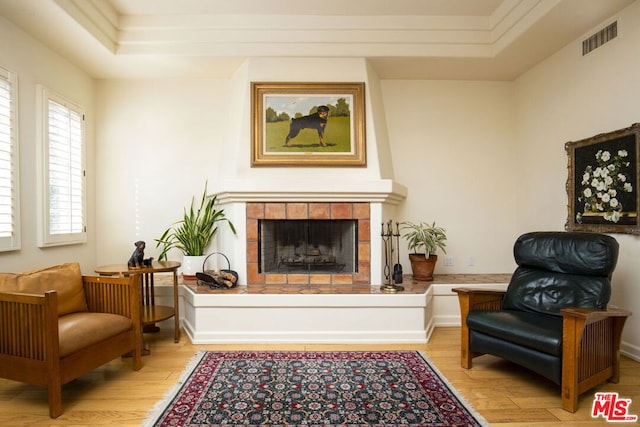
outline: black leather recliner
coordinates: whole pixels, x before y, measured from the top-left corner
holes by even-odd
[[[563,409],[575,413],[580,394],[605,381],[619,382],[619,351],[621,335],[626,318],[631,314],[627,311],[607,309],[611,291],[611,278],[618,258],[618,242],[613,238],[604,234],[581,232],[531,232],[519,237],[514,246],[514,255],[517,266],[506,291],[494,291],[460,288],[454,289],[459,298],[462,319],[462,367],[472,368],[472,359],[483,354],[491,354],[511,361],[538,373],[560,385]]]

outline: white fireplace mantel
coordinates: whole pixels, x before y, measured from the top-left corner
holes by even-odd
[[[311,180],[299,179],[292,173],[292,179],[282,180],[236,180],[224,184],[226,186],[216,193],[220,204],[239,202],[252,202],[256,201],[267,202],[273,201],[282,202],[321,202],[326,201],[339,202],[343,201],[380,203],[396,205],[406,198],[407,192],[406,187],[390,179],[370,180],[365,181],[351,180],[337,182],[329,178],[322,180]]]

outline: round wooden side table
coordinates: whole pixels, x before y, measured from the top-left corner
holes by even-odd
[[[155,325],[155,323],[174,317],[174,341],[178,344],[180,337],[179,314],[177,269],[181,266],[181,263],[176,261],[153,261],[151,267],[135,268],[130,268],[125,264],[114,264],[97,267],[95,270],[96,274],[111,276],[115,275],[124,277],[135,274],[142,275],[142,325],[147,327]],[[173,307],[155,304],[154,273],[173,273]]]

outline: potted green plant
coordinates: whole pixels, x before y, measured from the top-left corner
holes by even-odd
[[[199,206],[195,207],[195,198],[192,198],[190,209],[184,208],[183,218],[170,225],[156,241],[156,247],[161,247],[161,252],[158,260],[166,260],[168,251],[172,249],[179,249],[183,254],[183,275],[188,277],[195,276],[196,271],[201,271],[205,256],[204,252],[211,242],[218,229],[218,223],[222,221],[227,223],[231,231],[235,234],[236,230],[231,221],[226,217],[223,209],[216,209],[217,196],[207,198],[207,186],[206,182]]]
[[[433,280],[433,273],[437,260],[436,250],[439,249],[446,253],[445,247],[447,238],[445,230],[441,227],[436,226],[435,221],[431,224],[424,222],[413,223],[409,221],[402,222],[403,237],[407,242],[407,248],[412,251],[409,255],[414,280],[423,280],[428,281]]]

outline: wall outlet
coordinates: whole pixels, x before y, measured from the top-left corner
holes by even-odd
[[[444,267],[445,266],[449,266],[449,267],[454,265],[454,258],[451,256],[445,256],[443,260]]]
[[[467,265],[470,266],[474,266],[475,264],[475,257],[473,256],[469,256],[467,260]]]

